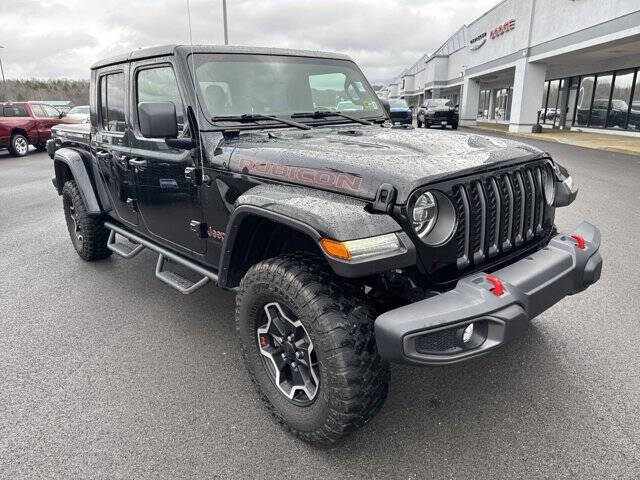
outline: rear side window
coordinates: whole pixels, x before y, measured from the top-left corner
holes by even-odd
[[[180,136],[188,136],[184,128],[184,124],[183,103],[179,92],[177,83],[173,69],[169,66],[161,66],[163,67],[152,68],[141,70],[137,75],[137,81],[136,85],[137,91],[137,102],[171,102],[175,105],[178,125],[179,129],[184,133]]]
[[[14,105],[10,106],[4,106],[3,111],[3,117],[25,117],[29,116],[27,113],[26,108],[22,105]]]
[[[108,131],[121,132],[125,132],[125,124],[124,105],[125,101],[124,94],[124,73],[116,73],[102,76],[100,80],[100,116],[103,128]]]

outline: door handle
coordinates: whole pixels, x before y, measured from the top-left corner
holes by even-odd
[[[138,160],[134,158],[132,158],[128,160],[129,165],[133,167],[139,168],[143,168],[147,166],[147,160]]]

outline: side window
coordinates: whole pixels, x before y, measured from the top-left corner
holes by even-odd
[[[28,117],[25,105],[11,105],[9,106],[4,106],[4,117]]]
[[[151,68],[140,70],[137,75],[136,85],[137,97],[137,103],[144,102],[171,102],[175,105],[178,127],[183,137],[189,135],[185,128],[183,103],[178,88],[177,82],[172,67],[168,66]]]
[[[100,116],[103,128],[108,131],[121,132],[125,132],[125,124],[124,105],[125,101],[124,94],[124,73],[116,73],[114,74],[108,74],[101,77],[99,85],[100,103]]]
[[[40,104],[31,104],[31,108],[34,116],[37,118],[42,118],[46,117],[45,111],[44,110]]]
[[[44,104],[40,106],[44,109],[45,115],[46,116],[52,118],[58,118],[60,114],[60,111],[59,111],[55,108],[49,105]]]

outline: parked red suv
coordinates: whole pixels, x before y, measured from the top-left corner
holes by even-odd
[[[61,123],[80,123],[77,119],[68,119],[57,109],[47,104],[35,102],[0,103],[0,149],[7,148],[13,156],[21,157],[27,154],[29,144],[34,145],[36,149],[42,151],[46,150],[46,141],[51,137],[51,127]]]

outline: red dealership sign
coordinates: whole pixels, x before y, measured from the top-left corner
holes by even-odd
[[[490,38],[493,39],[515,28],[515,19],[510,19],[505,22],[497,27],[493,28],[490,32]]]

